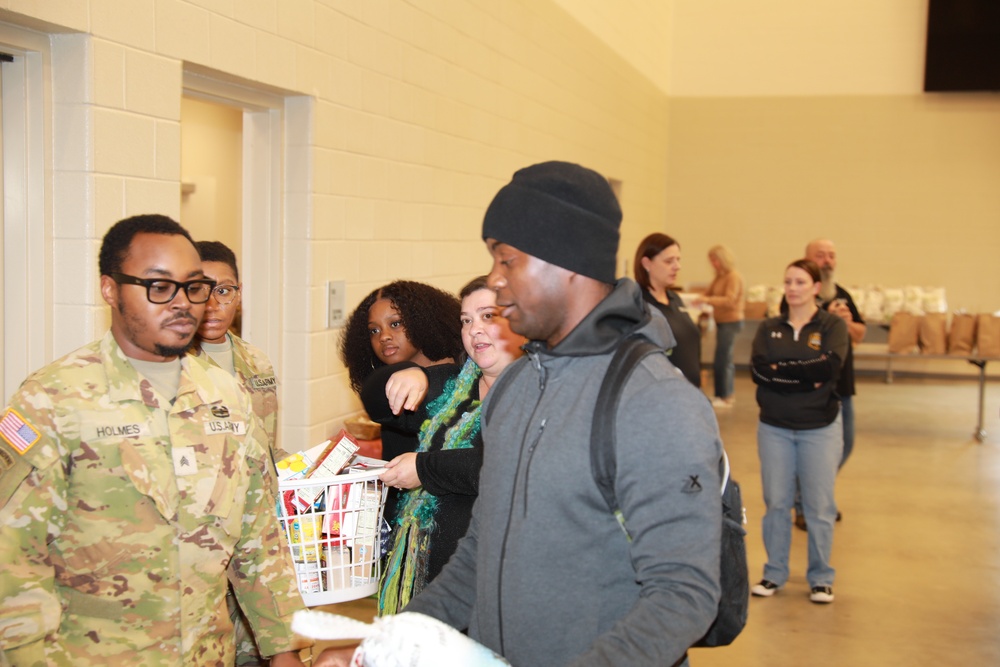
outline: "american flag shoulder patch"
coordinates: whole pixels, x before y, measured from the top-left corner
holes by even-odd
[[[0,435],[16,451],[24,455],[40,438],[40,433],[33,427],[16,411],[9,407],[0,422]]]

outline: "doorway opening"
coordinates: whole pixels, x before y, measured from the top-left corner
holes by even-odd
[[[187,96],[183,96],[181,104],[181,197],[180,222],[197,241],[220,241],[234,251],[242,275],[244,264],[242,260],[242,174],[243,108]],[[242,334],[240,313],[232,325],[237,336]]]
[[[237,256],[244,289],[240,334],[266,353],[279,373],[282,360],[283,299],[282,260],[287,236],[284,211],[290,204],[283,177],[287,162],[305,161],[306,149],[290,143],[286,127],[308,127],[307,107],[291,104],[297,98],[282,91],[265,90],[218,77],[212,71],[188,65],[185,69],[181,129],[182,153],[182,193],[181,222],[197,240],[219,240],[231,246]],[[211,159],[193,159],[206,150],[188,148],[188,139],[202,138],[224,154]]]

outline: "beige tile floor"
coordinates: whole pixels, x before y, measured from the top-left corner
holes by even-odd
[[[979,443],[972,438],[978,404],[975,381],[897,378],[890,386],[877,377],[861,378],[856,399],[857,441],[853,456],[838,478],[837,499],[845,519],[836,528],[833,562],[838,571],[833,605],[813,605],[807,600],[805,534],[795,530],[792,548],[792,579],[773,599],[751,599],[749,625],[731,647],[692,650],[691,663],[697,667],[766,666],[1000,665],[1000,382],[987,383],[985,442]],[[755,437],[757,411],[749,378],[741,373],[737,381],[737,406],[719,415],[720,428],[732,461],[735,478],[741,482],[748,519],[748,551],[752,582],[759,578],[766,557],[759,531],[763,511]],[[324,608],[367,621],[372,617],[375,603],[371,599]]]

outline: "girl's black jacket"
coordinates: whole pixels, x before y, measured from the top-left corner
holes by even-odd
[[[835,388],[849,344],[847,325],[841,318],[818,309],[816,315],[796,333],[784,315],[763,321],[757,331],[752,346],[751,367],[753,380],[758,385],[757,394],[761,422],[775,427],[802,430],[821,428],[830,424],[836,419],[841,404]]]

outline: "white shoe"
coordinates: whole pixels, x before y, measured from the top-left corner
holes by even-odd
[[[718,397],[714,397],[711,402],[713,408],[725,409],[734,407],[735,402],[735,398],[723,399]]]
[[[750,591],[752,595],[760,597],[769,597],[774,595],[778,591],[779,587],[778,585],[766,579],[762,579],[761,581],[753,586]]]
[[[811,588],[810,601],[823,604],[834,602],[834,597],[832,587],[828,586],[816,586]]]

